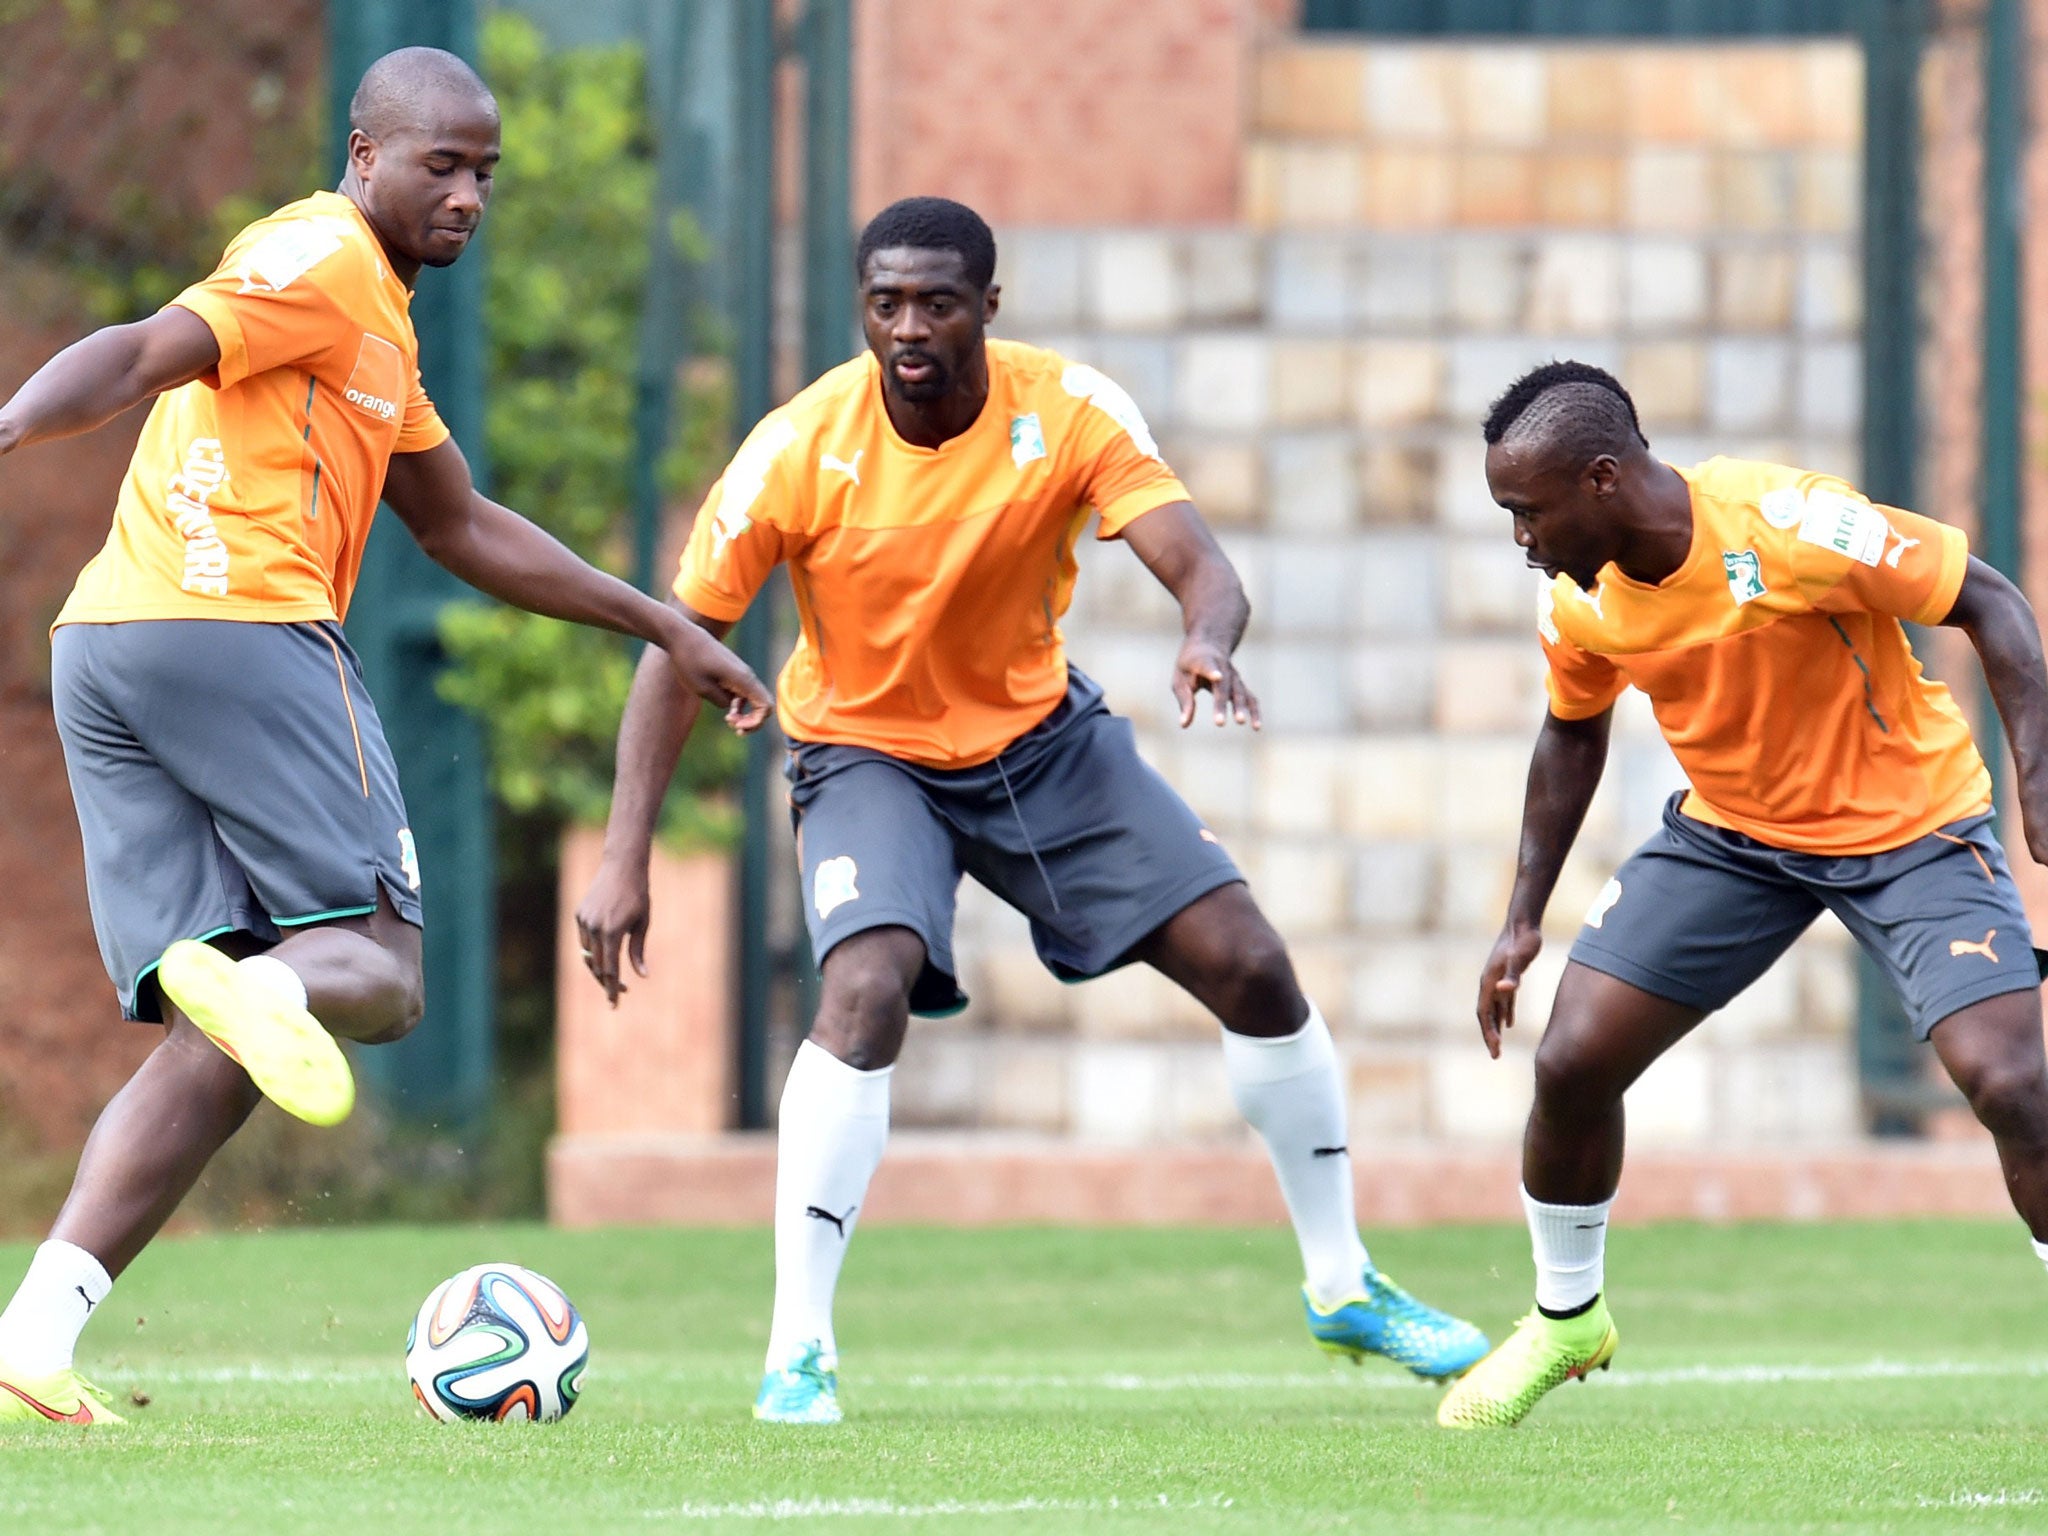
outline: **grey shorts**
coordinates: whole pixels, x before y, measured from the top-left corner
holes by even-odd
[[[1956,822],[1894,850],[1866,856],[1826,856],[1785,851],[1685,816],[1675,794],[1665,808],[1662,827],[1629,859],[1599,896],[1571,952],[1571,959],[1668,999],[1708,1012],[1719,1009],[1761,975],[1826,908],[1836,914],[1895,988],[1920,1040],[1955,1011],[1995,995],[2038,989],[2040,981],[2026,914],[1988,814]]]
[[[821,964],[834,946],[856,933],[883,926],[909,927],[926,944],[927,964],[912,992],[911,1011],[930,1017],[957,1011],[968,1002],[958,986],[951,942],[957,887],[966,873],[1028,917],[1039,958],[1062,981],[1094,977],[1125,964],[1137,943],[1202,895],[1244,877],[1178,794],[1137,754],[1130,723],[1108,711],[1097,684],[1070,668],[1068,695],[1047,719],[986,764],[959,770],[934,770],[861,747],[798,742],[787,766],[811,948]]]
[[[83,840],[89,902],[102,955],[127,1018],[161,1021],[152,970],[171,942],[241,931],[273,944],[294,926],[374,912],[381,887],[407,922],[420,924],[419,873],[396,770],[353,652],[337,624],[168,620],[61,626],[51,640],[54,708]]]

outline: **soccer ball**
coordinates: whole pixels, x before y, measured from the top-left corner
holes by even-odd
[[[544,1277],[515,1264],[497,1263],[472,1267],[443,1282],[426,1298],[407,1335],[406,1366],[415,1397],[428,1414],[440,1421],[472,1420],[553,1422],[567,1414],[577,1401],[588,1358],[588,1335],[583,1321],[562,1290]]]

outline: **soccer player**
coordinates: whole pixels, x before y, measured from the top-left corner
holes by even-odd
[[[702,507],[673,589],[681,612],[721,636],[780,562],[790,566],[803,634],[778,684],[807,923],[822,969],[822,998],[781,1096],[775,1205],[776,1291],[758,1419],[802,1424],[837,1421],[833,1289],[887,1133],[890,1076],[911,1014],[944,1015],[964,1007],[950,947],[956,889],[964,872],[1029,917],[1041,961],[1069,981],[1145,960],[1217,1014],[1233,1096],[1270,1151],[1303,1253],[1308,1327],[1333,1352],[1385,1354],[1430,1379],[1459,1373],[1486,1349],[1478,1330],[1419,1303],[1373,1268],[1356,1230],[1341,1079],[1327,1025],[1298,987],[1286,951],[1216,839],[1135,751],[1131,729],[1066,657],[1058,626],[1077,576],[1073,548],[1092,513],[1104,538],[1122,538],[1180,603],[1185,635],[1170,682],[1186,727],[1209,690],[1215,723],[1258,724],[1258,704],[1231,662],[1249,613],[1240,584],[1126,393],[1101,373],[1038,348],[985,338],[998,305],[993,237],[973,210],[940,198],[911,198],[888,207],[865,228],[856,255],[869,353],[830,372],[755,427]],[[650,658],[641,663],[622,728],[614,803],[601,872],[578,915],[592,972],[616,998],[622,942],[642,973],[649,845],[657,808],[697,706]]]
[[[1661,826],[1598,894],[1570,953],[1539,1048],[1523,1158],[1523,1197],[1536,1260],[1536,1304],[1507,1341],[1446,1394],[1438,1421],[1453,1428],[1517,1423],[1550,1388],[1609,1363],[1618,1340],[1604,1294],[1604,1245],[1623,1154],[1623,1093],[1652,1062],[1764,972],[1825,908],[1838,916],[1898,991],[1909,1015],[1995,1140],[2011,1197],[2048,1261],[2048,1072],[2030,927],[1992,825],[1991,780],[1949,691],[1922,675],[1900,621],[1961,628],[1979,654],[2018,761],[2017,787],[2030,853],[2048,859],[2048,682],[2036,620],[2019,590],[1969,553],[1962,531],[1864,498],[1840,479],[1771,464],[1715,458],[1683,471],[1651,454],[1626,389],[1602,369],[1562,361],[1536,368],[1501,395],[1484,424],[1487,483],[1531,565],[1546,574],[1537,624],[1548,661],[1549,708],[1530,765],[1517,871],[1505,925],[1479,980],[1478,1026],[1496,1058],[1556,880],[1603,771],[1614,701],[1631,684],[1643,690],[1692,787],[1667,805]]]
[[[231,243],[217,271],[146,321],[102,330],[58,354],[0,408],[0,453],[92,428],[154,395],[104,548],[82,572],[52,637],[54,706],[81,828],[95,932],[126,1017],[164,1025],[165,1038],[101,1115],[53,1230],[0,1320],[0,1421],[117,1422],[117,1416],[72,1367],[82,1325],[264,1094],[305,1120],[330,1125],[350,1112],[354,1084],[334,1036],[371,1044],[405,1036],[422,1012],[420,873],[390,753],[341,626],[380,492],[430,556],[474,586],[518,606],[643,637],[684,690],[716,700],[744,728],[766,719],[768,693],[737,658],[667,607],[583,563],[534,525],[483,497],[420,384],[409,300],[420,267],[454,263],[482,219],[499,150],[499,114],[484,83],[453,54],[409,48],[375,62],[355,92],[344,181],[257,221]]]

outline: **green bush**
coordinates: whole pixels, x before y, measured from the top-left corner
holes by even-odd
[[[509,157],[489,214],[487,446],[494,494],[599,566],[621,573],[630,560],[636,340],[645,288],[656,179],[655,148],[647,112],[643,52],[637,45],[550,51],[532,22],[502,10],[487,18],[481,37],[484,71],[499,99]],[[617,637],[503,608],[458,604],[443,613],[440,635],[454,663],[439,684],[443,697],[478,714],[489,734],[495,794],[519,818],[600,824],[608,814],[614,746],[635,659]],[[738,780],[745,750],[728,732],[696,732],[662,810],[662,839],[678,848],[731,847],[740,831],[736,807],[722,791]],[[688,392],[660,480],[670,490],[701,482],[724,435],[727,393],[716,377]]]

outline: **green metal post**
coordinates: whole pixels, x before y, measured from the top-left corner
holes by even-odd
[[[2021,493],[2024,454],[2022,361],[2024,314],[2021,300],[2022,216],[2021,212],[2026,58],[2025,10],[2019,0],[1989,0],[1984,36],[1983,343],[1981,503],[1980,553],[1987,562],[2017,582],[2022,576]],[[2002,753],[2002,738],[1992,736],[1997,712],[1987,709],[1986,748]]]
[[[489,1107],[494,1072],[495,904],[492,814],[481,731],[473,717],[436,697],[433,680],[444,663],[436,628],[441,608],[469,591],[425,557],[389,513],[379,518],[367,547],[348,626],[393,749],[407,797],[424,883],[426,1004],[425,1022],[406,1041],[362,1054],[362,1072],[406,1118],[457,1124],[474,1121]],[[484,476],[484,241],[452,268],[422,272],[413,308],[425,384],[481,481]],[[432,45],[476,59],[475,0],[335,0],[329,7],[330,143],[337,180],[346,155],[348,103],[361,73],[381,54],[404,45]]]
[[[806,84],[804,236],[804,372],[812,379],[847,359],[855,342],[855,298],[851,196],[851,100],[852,0],[810,0],[804,17],[802,39]]]
[[[733,222],[728,237],[733,262],[732,305],[738,335],[735,362],[736,418],[741,432],[747,431],[773,407],[773,334],[775,179],[775,79],[777,51],[772,7],[754,0],[739,0],[733,33],[737,81]],[[773,812],[774,751],[766,732],[751,739],[742,799],[746,830],[740,868],[740,1025],[738,1045],[739,1119],[743,1128],[767,1125],[767,1039],[773,963],[769,940],[771,856],[767,819]],[[771,603],[765,591],[733,632],[737,651],[764,677],[769,674],[773,629]]]

